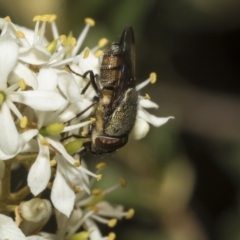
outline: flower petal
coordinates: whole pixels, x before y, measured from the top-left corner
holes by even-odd
[[[148,99],[141,98],[139,101],[139,105],[144,108],[158,108],[158,105],[150,100]]]
[[[41,68],[41,69],[38,75],[38,89],[41,90],[55,90],[57,85],[58,79],[58,77],[56,73],[53,69],[49,68]]]
[[[0,89],[2,89],[6,88],[7,78],[9,74],[15,65],[16,65],[18,54],[19,49],[17,44],[15,40],[7,33],[0,37],[0,74],[1,72],[0,80]]]
[[[143,119],[153,125],[153,126],[158,127],[166,123],[169,119],[173,119],[175,117],[157,117],[149,113],[143,109],[139,108],[138,113],[138,117],[142,118]]]
[[[35,196],[41,192],[46,188],[47,184],[49,181],[51,173],[49,157],[49,148],[46,146],[42,145],[39,140],[39,153],[36,160],[33,165],[32,165],[28,175],[28,187],[29,185],[31,191]]]
[[[73,209],[75,198],[75,194],[72,189],[72,188],[67,182],[59,168],[60,167],[58,167],[55,179],[52,187],[51,198],[52,202],[56,209],[63,213],[68,217],[69,217]]]
[[[148,132],[150,127],[148,123],[144,120],[141,118],[139,118],[137,117],[133,128],[131,134],[131,138],[132,136],[135,140],[139,140],[145,137]]]
[[[26,84],[34,89],[37,89],[37,85],[38,86],[36,74],[23,64],[22,63],[18,63],[13,70],[9,77],[9,83],[11,84],[18,83],[19,79],[24,79],[24,80]]]
[[[12,93],[9,97],[12,101],[22,103],[27,105],[33,108],[34,109],[42,111],[54,111],[64,107],[67,103],[67,100],[62,97],[59,93],[47,90],[38,90],[34,91],[28,91],[16,92]]]
[[[46,47],[39,45],[36,44],[35,46],[29,47],[20,48],[19,57],[20,60],[29,64],[36,65],[40,65],[48,62],[51,56],[50,52],[46,49]]]
[[[2,214],[0,214],[0,233],[1,239],[11,239],[24,240],[26,239],[24,235],[11,218],[6,216]]]
[[[0,124],[1,128],[0,141],[0,148],[4,153],[9,154],[16,154],[19,147],[19,143],[20,143],[19,139],[19,135],[9,109],[6,103],[4,103],[1,105],[0,114]]]
[[[58,73],[58,77],[59,87],[60,89],[70,102],[75,102],[83,100],[81,95],[80,90],[72,74],[69,73],[65,71],[62,71]]]

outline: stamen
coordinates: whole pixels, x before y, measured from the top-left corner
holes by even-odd
[[[153,85],[156,81],[157,79],[157,76],[155,72],[152,72],[150,75],[150,80]]]
[[[73,162],[74,167],[79,167],[81,164],[79,159],[76,159],[74,163]]]
[[[21,31],[19,30],[15,32],[17,33],[16,34],[18,38],[25,38],[25,34]]]
[[[24,129],[25,128],[26,128],[28,122],[28,118],[26,116],[22,116],[24,117],[20,120],[20,127]]]
[[[52,22],[56,20],[57,19],[57,15],[55,14],[51,14],[48,21],[51,23]]]
[[[102,194],[102,189],[93,189],[92,191],[92,195],[96,195],[94,196]]]
[[[103,48],[105,45],[106,47],[106,45],[108,42],[109,41],[105,38],[103,38],[99,40],[98,44],[99,48]]]
[[[107,240],[115,240],[116,236],[117,235],[113,232],[110,232],[108,236]]]
[[[75,48],[73,49],[72,53],[72,57],[76,56],[76,55],[80,48],[82,44],[82,43],[86,36],[90,27],[93,26],[94,26],[95,23],[93,19],[89,18],[86,18],[85,21],[86,25],[83,30],[79,36],[77,40],[77,44]]]
[[[83,59],[85,59],[89,56],[90,52],[90,50],[91,49],[87,48],[84,50]]]
[[[62,35],[58,38],[62,41],[62,45],[65,46],[66,46],[67,42],[67,38],[66,35]]]
[[[109,219],[108,226],[110,227],[114,227],[117,223],[117,219],[115,218],[110,220]]]
[[[8,16],[7,16],[3,18],[5,19],[3,20],[10,22],[11,22],[11,18]]]
[[[127,186],[127,184],[126,179],[122,178],[120,180],[120,184],[122,188],[123,186],[123,188]]]
[[[45,138],[39,137],[39,140],[41,144],[45,146],[49,146],[49,144],[47,140]]]
[[[53,158],[50,162],[50,166],[53,167],[55,167],[57,165],[57,161],[54,159]]]
[[[49,21],[51,19],[51,15],[50,14],[46,14],[41,16],[40,21],[45,22]]]
[[[25,90],[27,85],[26,84],[26,83],[23,78],[22,78],[18,80],[18,83],[21,90]]]
[[[34,15],[33,22],[35,22],[42,20],[41,19],[41,15],[36,15],[35,17]]]
[[[130,209],[129,209],[125,217],[126,219],[130,219],[134,216],[135,212],[136,211],[132,208]]]
[[[102,170],[102,169],[106,168],[106,163],[105,162],[101,162],[97,164],[95,168],[98,170]]]
[[[151,98],[149,94],[145,94],[144,98],[148,100],[151,100]]]
[[[151,82],[151,80],[149,77],[148,79],[144,81],[136,86],[136,90],[138,91],[145,87],[146,86]]]
[[[91,18],[85,18],[85,23],[92,27],[93,26],[95,25],[95,21]]]
[[[96,51],[95,55],[97,58],[103,55],[103,51],[101,50],[97,50],[99,51]]]
[[[62,132],[66,132],[81,128],[82,127],[87,125],[93,122],[89,121],[86,121],[78,124],[77,124],[69,126],[66,126]]]
[[[90,118],[91,123],[94,124],[96,122],[96,118]]]

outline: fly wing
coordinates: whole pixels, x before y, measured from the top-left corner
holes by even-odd
[[[119,103],[127,90],[130,88],[135,88],[136,84],[135,73],[135,44],[133,28],[131,26],[127,26],[123,31],[121,38],[119,42],[119,46],[121,49],[121,58],[122,60],[121,73],[118,80],[116,85],[114,91],[111,104],[112,109],[119,105]]]

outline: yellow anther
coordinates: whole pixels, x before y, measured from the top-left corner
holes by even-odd
[[[46,48],[47,48],[48,51],[52,54],[55,52],[58,44],[58,40],[54,40],[48,44]]]
[[[96,118],[90,118],[91,123],[95,123],[96,122]]]
[[[97,58],[103,55],[103,51],[101,50],[97,50],[99,51],[96,51],[95,55]]]
[[[57,165],[57,161],[54,159],[53,158],[50,162],[50,166],[53,167],[55,167]]]
[[[36,15],[35,17],[34,15],[33,22],[40,21],[41,19],[41,15]]]
[[[55,14],[51,14],[49,20],[49,22],[52,22],[56,20],[57,19],[57,15]]]
[[[76,159],[74,163],[73,162],[74,167],[79,167],[81,164],[79,159]]]
[[[40,138],[40,142],[42,145],[49,146],[49,144],[45,138]]]
[[[130,219],[134,216],[135,212],[136,211],[132,208],[130,209],[129,209],[125,217],[126,219]]]
[[[90,49],[88,48],[87,47],[84,51],[83,55],[83,59],[86,59],[89,55],[90,53]]]
[[[103,38],[99,40],[98,45],[100,48],[105,47],[103,46],[107,46],[106,45],[108,42],[109,41],[105,38]]]
[[[151,98],[149,94],[145,94],[144,98],[148,100],[152,99]]]
[[[46,15],[42,15],[40,20],[43,22],[50,21],[48,20],[52,17],[51,16],[50,14],[44,14]]]
[[[85,18],[85,23],[92,27],[93,26],[95,25],[95,21],[91,18]]]
[[[152,72],[150,75],[150,80],[153,85],[156,81],[157,79],[157,76],[155,72]]]
[[[121,187],[126,187],[127,184],[126,179],[122,178],[121,177],[120,182]]]
[[[82,191],[82,189],[76,185],[73,185],[73,191],[76,193],[78,193]]]
[[[99,195],[103,192],[102,191],[101,189],[93,189],[92,191],[92,195],[96,195],[94,196]]]
[[[66,35],[60,35],[59,38],[62,42],[63,45],[66,44],[67,39]]]
[[[20,127],[24,129],[25,128],[26,128],[28,121],[27,117],[25,116],[23,116],[20,122]]]
[[[17,33],[16,34],[18,38],[25,38],[25,34],[21,31],[19,30],[15,32]]]
[[[99,212],[99,208],[95,206],[89,206],[88,208],[89,210],[94,212],[97,213]]]
[[[114,227],[117,223],[117,219],[116,218],[112,218],[114,219],[109,220],[108,225],[110,227]]]
[[[97,164],[96,167],[97,170],[101,170],[105,168],[106,167],[106,163],[105,162],[101,162]]]
[[[7,16],[3,19],[6,21],[7,21],[11,22],[11,18],[8,16]]]
[[[23,78],[22,78],[18,80],[18,83],[21,90],[22,90],[26,89],[26,85],[27,86]]]
[[[113,232],[110,232],[108,236],[108,240],[115,240],[116,236],[117,235]]]
[[[102,174],[99,174],[99,176],[98,174],[96,178],[98,182],[99,181],[102,179]]]
[[[70,43],[72,47],[75,47],[77,42],[76,39],[77,38],[71,38]]]

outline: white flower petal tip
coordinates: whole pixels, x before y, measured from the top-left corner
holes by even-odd
[[[132,131],[131,133],[131,137],[136,140],[139,140],[145,137],[147,134],[150,128],[149,124],[144,120],[140,118],[137,118]]]
[[[174,119],[174,117],[170,116],[172,117],[158,117],[152,116],[151,122],[150,122],[153,126],[158,127],[162,126],[163,125],[169,121],[170,119]]]

